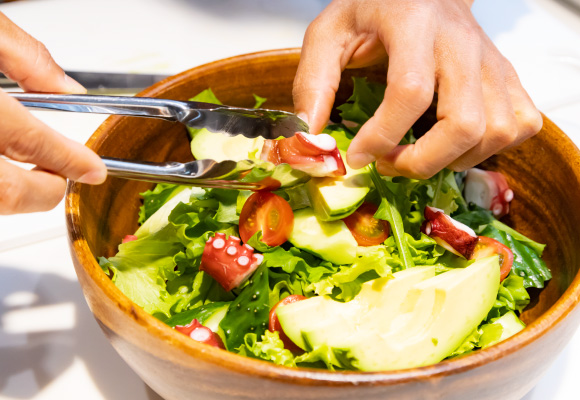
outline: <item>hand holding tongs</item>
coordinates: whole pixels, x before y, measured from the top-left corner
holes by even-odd
[[[198,102],[151,98],[85,95],[69,95],[22,93],[9,93],[27,107],[52,110],[158,118],[182,123],[189,127],[198,129],[203,128],[228,135],[242,135],[249,138],[263,137],[267,139],[275,139],[281,137],[291,137],[297,132],[308,132],[308,125],[294,114],[288,112],[262,109],[248,109]],[[211,160],[198,160],[186,163],[169,162],[163,163],[154,163],[102,157],[110,176],[155,182],[164,182],[206,187],[218,187],[236,189],[259,189],[265,186],[259,182],[245,182],[240,180],[244,172],[252,169],[254,164],[251,160],[235,161],[229,160],[218,162]]]

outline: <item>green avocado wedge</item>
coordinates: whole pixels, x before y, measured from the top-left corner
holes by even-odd
[[[336,264],[352,264],[356,259],[357,247],[358,245],[347,226],[343,221],[333,221],[327,222],[319,220],[316,216],[312,208],[305,208],[294,212],[294,224],[293,229],[288,240],[295,246],[312,253],[326,260]]]
[[[261,151],[265,140],[261,137],[253,139],[247,138],[242,135],[230,136],[217,132],[212,132],[206,129],[201,129],[192,135],[191,145],[191,151],[196,160],[211,159],[219,162],[227,160],[239,161],[249,159],[251,154],[256,154]]]
[[[321,307],[321,303],[335,300],[318,300],[316,297],[279,308],[277,314],[283,329],[289,338],[308,352],[325,345],[341,352],[347,351],[355,360],[354,365],[362,371],[382,371],[418,367],[439,362],[453,352],[487,315],[494,303],[499,286],[499,262],[497,256],[477,260],[466,268],[452,270],[435,276],[432,267],[417,267],[395,273],[392,279],[382,283],[375,281],[367,282],[365,288],[349,303],[326,304]],[[346,334],[336,331],[339,326]]]
[[[336,177],[327,177],[313,178],[306,183],[307,193],[316,215],[321,221],[331,221],[344,218],[353,213],[363,202],[371,187],[371,182],[370,172],[367,167],[356,170],[349,167],[345,161],[346,172],[346,176]],[[346,153],[341,151],[341,155],[344,161]]]

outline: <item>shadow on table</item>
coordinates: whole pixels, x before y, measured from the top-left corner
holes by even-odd
[[[562,373],[567,367],[570,352],[565,347],[564,349],[549,368],[538,384],[525,396],[520,400],[538,400],[551,399],[555,397],[555,388],[561,388],[564,377]],[[578,397],[569,397],[573,399]]]
[[[257,15],[273,18],[285,19],[302,20],[309,22],[315,18],[330,2],[330,0],[248,0],[241,1],[237,0],[173,0],[187,5],[194,9],[216,15],[225,19],[233,18],[239,20],[245,19],[254,20]],[[248,29],[260,30],[260,26],[249,25]]]
[[[105,338],[89,310],[82,295],[78,282],[53,274],[37,274],[0,265],[0,396],[17,399],[32,398],[50,384],[52,384],[74,364],[81,362],[88,371],[94,384],[106,399],[121,400],[146,397],[146,393],[151,400],[159,399],[122,360],[116,353]],[[34,321],[22,321],[19,326],[25,325],[30,329],[15,333],[7,321],[17,316],[21,320],[41,314],[52,315],[47,313],[51,307],[56,307],[71,304],[74,314],[73,325],[68,315],[61,316],[66,328],[59,328],[58,315],[44,324],[51,327],[44,330],[42,326],[35,326]],[[75,385],[75,378],[66,380],[72,383],[69,393],[82,398],[82,394],[91,389],[84,386],[85,382],[79,382]],[[8,300],[23,294],[32,301],[25,304],[13,304]]]
[[[172,0],[185,4],[194,9],[221,17],[225,19],[255,19],[256,15],[282,19],[303,20],[308,23],[314,19],[331,1],[327,0],[247,0],[243,1],[235,0]],[[526,0],[487,0],[485,1],[475,1],[472,11],[487,34],[494,40],[502,33],[510,31],[521,17],[532,12]],[[249,25],[248,29],[261,29],[257,26]]]

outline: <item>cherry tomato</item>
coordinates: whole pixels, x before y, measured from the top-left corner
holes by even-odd
[[[495,254],[499,254],[500,268],[500,281],[503,281],[508,275],[510,273],[514,258],[513,253],[508,247],[496,240],[485,236],[479,236],[474,252],[471,258],[472,259],[482,258],[491,256]]]
[[[343,219],[355,239],[360,246],[369,246],[378,245],[382,243],[388,238],[390,230],[388,222],[374,218],[374,215],[379,207],[371,203],[363,203],[354,213]]]
[[[306,299],[306,297],[301,295],[290,295],[285,298],[277,303],[270,311],[269,316],[269,330],[272,332],[278,331],[280,339],[283,341],[285,348],[295,353],[300,353],[304,350],[301,349],[288,338],[284,332],[278,319],[276,312],[276,310],[279,306],[294,303]]]
[[[262,231],[262,241],[269,246],[277,246],[286,242],[293,228],[294,218],[293,212],[288,202],[281,197],[270,192],[256,192],[247,199],[241,211],[239,220],[240,222],[239,226],[240,236],[245,244],[257,231]]]
[[[122,243],[126,243],[132,241],[138,240],[138,237],[134,235],[127,235],[122,239]]]

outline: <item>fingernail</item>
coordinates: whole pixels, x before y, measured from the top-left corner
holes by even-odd
[[[107,176],[107,173],[105,169],[101,169],[97,170],[93,170],[83,175],[75,181],[77,182],[86,184],[97,185],[102,184],[105,180]]]
[[[373,155],[366,153],[358,153],[348,154],[347,152],[347,161],[350,167],[354,169],[358,169],[362,168],[376,160]]]
[[[66,87],[68,93],[77,94],[86,94],[87,92],[86,88],[69,76],[65,74],[64,78]]]
[[[299,112],[297,115],[298,117],[308,124],[308,116],[307,114],[303,112]]]

